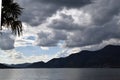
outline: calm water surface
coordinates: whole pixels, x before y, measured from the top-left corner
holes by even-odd
[[[95,68],[93,69],[87,69],[83,68],[85,69],[3,69],[5,70],[1,69],[0,72],[0,80],[120,80],[120,69],[98,69],[100,68],[96,69]]]

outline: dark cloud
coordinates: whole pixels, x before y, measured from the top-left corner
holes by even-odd
[[[72,36],[70,35],[68,39],[67,41],[66,39],[66,47],[82,47],[90,45],[94,45],[99,44],[105,41],[109,41],[111,39],[120,39],[120,34],[119,36],[120,30],[119,25],[115,22],[110,22],[110,23],[105,25],[101,27],[98,27],[86,29],[85,30],[80,32],[78,31],[79,32],[74,32]]]
[[[64,14],[63,14],[58,15],[62,18],[58,19],[54,19],[51,24],[48,25],[48,27],[59,30],[65,30],[69,31],[72,30],[76,30],[80,28],[79,25],[73,23],[74,19],[73,20],[72,16]]]
[[[58,42],[58,40],[54,39],[53,35],[51,34],[53,33],[49,33],[41,32],[38,34],[38,39],[36,41],[37,43],[36,44],[40,46],[56,46]]]
[[[67,36],[65,32],[63,31],[53,31],[51,32],[42,32],[38,33],[38,37],[35,44],[37,44],[39,46],[50,46],[48,47],[53,46],[57,46],[57,44],[58,44],[60,40],[66,40],[67,38]]]
[[[51,16],[57,11],[63,8],[64,7],[72,8],[75,7],[80,7],[85,5],[89,3],[91,1],[87,0],[73,0],[75,1],[71,0],[57,0],[59,1],[55,0],[24,0],[26,1],[22,0],[17,0],[18,3],[24,8],[23,13],[21,19],[22,21],[28,23],[33,26],[36,26],[44,22],[44,20],[45,20],[49,17]]]
[[[119,0],[113,1],[115,0],[93,0],[95,1],[94,4],[91,4],[81,8],[82,9],[64,9],[55,13],[54,16],[50,16],[52,17],[48,19],[46,23],[42,23],[45,24],[47,24],[47,27],[50,28],[51,28],[56,31],[57,30],[61,31],[65,31],[65,33],[63,34],[67,35],[67,39],[66,39],[62,41],[66,41],[65,42],[64,46],[69,47],[82,47],[90,45],[94,45],[103,43],[104,41],[108,41],[112,39],[120,39],[120,34],[119,36],[120,31],[120,27],[119,29],[120,23],[120,5],[119,6],[120,1]],[[62,39],[55,39],[53,40],[57,40],[56,42],[60,40]],[[55,32],[54,34],[56,34]],[[52,33],[51,35],[53,35]],[[48,37],[47,39],[49,39]],[[46,45],[47,47],[47,44]]]
[[[91,3],[91,1],[89,0],[34,0],[36,1],[48,4],[51,4],[64,7],[70,7],[71,8],[76,7],[80,7]]]
[[[110,21],[113,17],[119,14],[120,10],[120,4],[119,6],[120,2],[119,0],[108,0],[110,1],[106,0],[95,0],[95,3],[88,6],[84,7],[84,11],[88,12],[90,15],[91,13],[91,15],[93,18],[94,24],[97,25],[101,25],[105,24]]]
[[[78,30],[82,30],[83,29],[91,23],[91,20],[89,14],[87,14],[82,11],[78,11],[77,9],[73,10],[67,9],[69,10],[66,9],[64,9],[60,12],[58,12],[55,14],[61,18],[57,18],[53,19],[52,20],[50,23],[50,25],[49,23],[47,27],[58,30],[73,31],[74,29],[74,31]],[[71,13],[71,12],[75,12],[76,13]],[[55,17],[54,15],[53,17]],[[76,14],[77,13],[79,14]]]
[[[19,4],[20,2],[25,8],[22,18],[23,18],[23,21],[27,22],[32,25],[39,25],[39,28],[36,29],[39,29],[44,26],[50,30],[42,32],[41,31],[37,33],[38,37],[36,41],[36,44],[40,46],[57,46],[57,45],[61,40],[65,43],[64,46],[69,47],[82,47],[90,45],[94,45],[103,43],[104,41],[108,41],[111,39],[120,39],[119,32],[120,34],[120,27],[119,29],[120,23],[120,0],[91,0],[92,2],[90,5],[90,0],[58,0],[60,1],[54,0],[27,0],[24,2],[21,0],[19,0]]]
[[[66,32],[61,30],[62,31],[55,30],[51,31],[53,32],[54,39],[57,40],[66,40],[67,39],[67,35]]]
[[[36,26],[40,24],[45,20],[46,20],[47,17],[50,17],[54,12],[55,14],[55,12],[58,8],[58,7],[53,5],[40,3],[34,2],[34,0],[25,1],[25,3],[23,0],[19,0],[20,5],[24,8],[23,11],[23,15],[22,13],[21,19],[22,21],[27,23],[33,26]]]

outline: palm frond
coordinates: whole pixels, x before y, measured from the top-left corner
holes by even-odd
[[[20,36],[22,32],[22,25],[21,21],[14,21],[11,26],[11,28],[14,34],[17,35],[17,33],[19,37]]]
[[[10,27],[13,33],[15,33],[17,36],[17,34],[20,35],[22,31],[22,25],[21,21],[18,20],[20,15],[21,15],[22,11],[23,8],[20,7],[18,3],[17,3],[12,0],[2,0],[2,12],[1,16],[2,14],[1,19],[1,30],[3,26],[4,28],[6,26],[8,29]]]

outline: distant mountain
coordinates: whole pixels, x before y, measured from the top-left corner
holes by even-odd
[[[22,64],[14,64],[8,65],[15,68],[24,68],[32,64],[30,63],[24,63]]]
[[[56,58],[51,60],[46,63],[42,62],[37,62],[32,64],[26,67],[29,68],[106,68],[104,67],[111,68],[120,68],[120,46],[110,45],[107,46],[100,50],[96,51],[82,51],[78,53],[70,55],[70,56],[63,58]]]
[[[47,68],[47,66],[48,68],[47,63],[45,63],[41,61],[42,62],[36,62],[26,67],[27,68]]]
[[[13,68],[4,64],[1,64],[0,62],[0,69]]]

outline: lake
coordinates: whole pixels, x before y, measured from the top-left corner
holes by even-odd
[[[90,68],[85,69],[87,68],[81,68],[75,69],[69,68],[65,68],[59,69],[61,68],[56,68],[54,69],[0,69],[0,80],[120,80],[120,69],[106,69],[102,68],[104,69],[99,68],[95,69],[97,68],[90,69]]]

